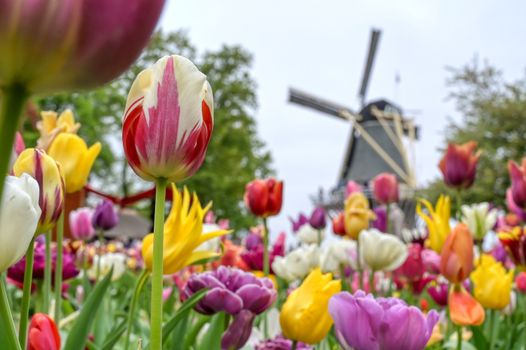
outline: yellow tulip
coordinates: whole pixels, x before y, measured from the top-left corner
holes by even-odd
[[[75,121],[74,115],[70,109],[67,109],[59,115],[53,111],[45,111],[41,112],[41,121],[37,122],[37,128],[41,134],[37,142],[37,147],[41,149],[47,150],[59,133],[71,133],[76,134],[81,125]]]
[[[320,269],[318,268],[311,272],[300,286],[289,295],[281,310],[280,317],[280,322],[282,330],[284,336],[290,339],[310,344],[315,344],[320,342],[328,333],[333,323],[333,321],[328,311],[328,306],[329,300],[332,296],[341,291],[341,280],[332,280],[332,274],[322,274]]]
[[[172,187],[173,201],[170,213],[164,224],[163,259],[163,274],[173,274],[190,265],[199,261],[216,257],[221,254],[212,251],[196,250],[201,244],[211,239],[227,234],[230,231],[224,230],[220,230],[203,233],[203,223],[205,215],[211,205],[211,203],[203,209],[199,200],[195,193],[191,196],[186,187],[185,187],[182,195],[173,184]],[[147,269],[151,271],[153,262],[153,244],[154,236],[152,232],[143,239],[142,248],[142,255]]]
[[[68,133],[60,133],[55,139],[51,145],[48,152],[50,156],[60,163],[65,174],[66,192],[71,193],[81,190],[87,182],[88,177],[94,162],[101,149],[101,144],[98,142],[88,148],[84,140],[77,135]]]
[[[440,253],[444,243],[451,230],[449,222],[450,220],[450,215],[451,205],[449,196],[440,195],[434,210],[432,204],[428,201],[424,199],[420,199],[416,209],[417,213],[427,224],[429,235],[428,239],[426,243],[430,248],[438,253]],[[421,207],[423,203],[429,213],[429,215],[424,214]]]
[[[375,219],[374,213],[370,210],[368,201],[364,194],[360,192],[354,192],[345,200],[344,215],[344,220],[346,236],[354,240],[357,240],[359,233],[363,230],[369,228],[369,221]]]
[[[44,151],[39,149],[30,148],[23,151],[16,160],[13,166],[13,175],[20,176],[25,173],[32,177],[37,181],[40,190],[39,197],[39,204],[41,208],[41,215],[38,224],[37,233],[41,233],[49,231],[55,224],[59,218],[64,206],[64,177],[60,165]]]
[[[501,263],[496,261],[491,255],[484,254],[478,266],[470,276],[474,286],[474,296],[485,308],[501,310],[510,303],[510,298],[514,272],[513,269],[507,272]]]

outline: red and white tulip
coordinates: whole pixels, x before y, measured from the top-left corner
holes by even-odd
[[[203,163],[213,127],[213,100],[212,89],[206,78],[191,61],[181,56],[174,55],[164,57],[138,75],[130,90],[123,120],[123,140],[124,150],[129,163],[138,176],[148,181],[164,178],[172,182],[181,181],[193,175]]]

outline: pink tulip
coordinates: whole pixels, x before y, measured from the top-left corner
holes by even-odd
[[[395,175],[387,173],[381,173],[375,177],[372,181],[374,197],[377,201],[383,204],[387,204],[397,202],[399,198],[399,190],[398,181]]]
[[[508,163],[508,170],[511,180],[511,187],[509,191],[512,198],[508,198],[508,205],[514,205],[519,208],[524,209],[526,208],[526,158],[523,158],[522,163],[519,165],[513,161],[510,160]]]
[[[0,86],[22,85],[31,92],[38,93],[67,89],[89,88],[101,85],[117,77],[133,63],[147,43],[157,23],[164,5],[165,0],[86,0],[82,1],[74,0],[22,0],[18,1],[2,0],[0,4],[0,78]]]
[[[83,207],[70,212],[69,221],[71,234],[75,239],[87,241],[94,237],[96,232],[92,224],[93,210],[90,208]]]
[[[141,72],[137,77],[130,90],[126,105],[122,131],[124,150],[128,162],[138,176],[148,181],[164,178],[171,182],[179,182],[193,175],[200,167],[204,160],[214,123],[212,90],[204,74],[200,72],[194,64],[184,57],[174,55],[162,58],[151,67]]]
[[[360,185],[356,182],[351,180],[347,182],[345,196],[346,198],[350,196],[352,193],[357,192],[363,192],[363,189],[361,185]]]

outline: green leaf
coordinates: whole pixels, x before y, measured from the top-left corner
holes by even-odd
[[[196,344],[196,339],[204,325],[210,322],[212,317],[208,316],[200,315],[200,317],[198,320],[189,331],[184,341],[184,349],[188,349],[192,346]]]
[[[84,304],[78,317],[68,335],[65,345],[64,350],[83,350],[85,346],[89,332],[95,319],[97,312],[102,302],[102,300],[110,284],[113,272],[113,268],[105,277],[102,281],[97,284]]]
[[[489,343],[484,334],[482,326],[472,326],[471,329],[473,333],[473,340],[474,344],[477,349],[486,349],[489,347]]]
[[[198,345],[197,350],[204,350],[221,349],[221,338],[225,328],[225,314],[226,313],[222,312],[217,314],[212,317],[207,331],[202,340]]]
[[[110,332],[104,340],[104,341],[101,347],[101,350],[111,350],[119,340],[119,339],[125,331],[126,329],[126,321],[123,321],[122,323]]]
[[[169,334],[173,331],[179,322],[186,317],[187,317],[190,311],[204,296],[209,289],[203,289],[198,291],[198,292],[194,294],[181,305],[174,315],[163,327],[163,339],[167,339]]]

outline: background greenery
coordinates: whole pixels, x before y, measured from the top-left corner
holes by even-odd
[[[248,214],[243,204],[244,185],[254,178],[267,176],[272,173],[271,166],[271,155],[257,135],[254,117],[257,109],[256,84],[250,73],[253,58],[251,54],[241,47],[225,45],[218,50],[198,53],[185,32],[172,33],[157,32],[147,49],[128,71],[112,83],[93,91],[69,93],[62,93],[36,100],[39,109],[61,111],[67,108],[71,108],[82,125],[79,134],[90,144],[100,140],[103,145],[102,152],[95,164],[91,182],[96,187],[116,195],[128,195],[153,186],[140,180],[129,168],[122,154],[121,137],[121,120],[128,90],[136,75],[164,55],[177,54],[188,57],[206,74],[214,92],[215,116],[215,126],[204,164],[198,173],[184,183],[197,192],[203,202],[214,201],[213,210],[219,218],[229,218],[233,228],[245,228],[254,223],[254,219]],[[24,137],[28,145],[34,145],[38,136],[35,126],[39,113],[30,113],[24,128]]]
[[[473,203],[485,201],[504,207],[506,189],[510,184],[507,168],[508,160],[520,161],[522,157],[526,155],[526,75],[520,79],[512,82],[508,82],[504,80],[501,72],[487,63],[480,65],[477,60],[458,68],[449,68],[449,79],[450,95],[462,117],[459,123],[450,122],[444,133],[445,141],[441,150],[443,151],[447,142],[462,143],[472,140],[477,141],[482,154],[479,162],[476,180],[472,188],[461,193],[463,203]],[[430,183],[423,191],[422,195],[434,201],[438,198],[440,193],[447,193],[453,196],[457,195],[446,187],[440,178]]]

